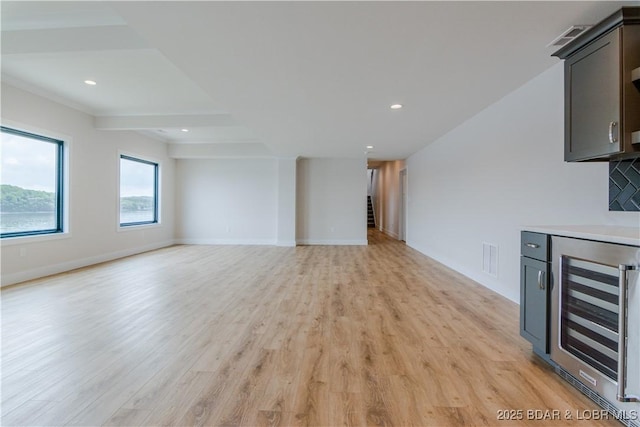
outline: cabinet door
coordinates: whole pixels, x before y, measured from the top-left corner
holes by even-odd
[[[565,133],[565,161],[582,160],[601,157],[621,152],[621,140],[620,107],[621,102],[620,75],[621,60],[620,56],[620,30],[616,29],[586,47],[565,61]]]
[[[526,339],[531,342],[533,346],[547,354],[549,352],[548,343],[548,288],[549,278],[548,263],[521,256],[520,319],[520,334]]]

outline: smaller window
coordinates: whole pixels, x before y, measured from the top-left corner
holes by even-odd
[[[124,155],[120,155],[120,207],[119,222],[121,227],[149,224],[158,223],[158,164],[153,162]]]
[[[0,237],[5,238],[59,233],[63,233],[63,158],[64,142],[59,140],[5,127],[0,127],[1,137],[1,157],[2,161],[0,185]]]

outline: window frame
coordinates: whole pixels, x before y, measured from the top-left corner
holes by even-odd
[[[0,233],[0,240],[15,238],[65,234],[66,214],[65,193],[66,181],[65,183],[66,152],[65,148],[66,144],[65,140],[46,136],[32,132],[18,129],[8,126],[0,125],[0,133],[10,134],[54,144],[57,145],[56,150],[55,198],[56,204],[56,221],[55,228],[42,230],[25,231],[6,233]]]
[[[139,156],[124,153],[120,152],[118,156],[118,203],[117,218],[118,230],[125,230],[140,227],[156,226],[160,224],[160,163],[161,162],[143,158]],[[154,197],[153,220],[149,221],[140,221],[124,223],[121,222],[121,207],[122,167],[122,159],[153,166],[154,168]]]

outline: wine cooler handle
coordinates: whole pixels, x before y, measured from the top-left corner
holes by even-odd
[[[640,402],[640,397],[625,394],[626,384],[627,358],[627,277],[628,270],[637,270],[636,266],[620,264],[619,269],[620,273],[619,278],[618,331],[618,358],[617,381],[617,400],[621,402]]]

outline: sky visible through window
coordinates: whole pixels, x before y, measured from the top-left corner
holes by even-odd
[[[126,159],[121,159],[121,170],[120,197],[139,196],[154,196],[155,180],[155,167],[152,165]]]
[[[1,183],[32,190],[55,192],[56,180],[56,160],[57,144],[51,143],[2,132],[1,156],[2,160]]]

